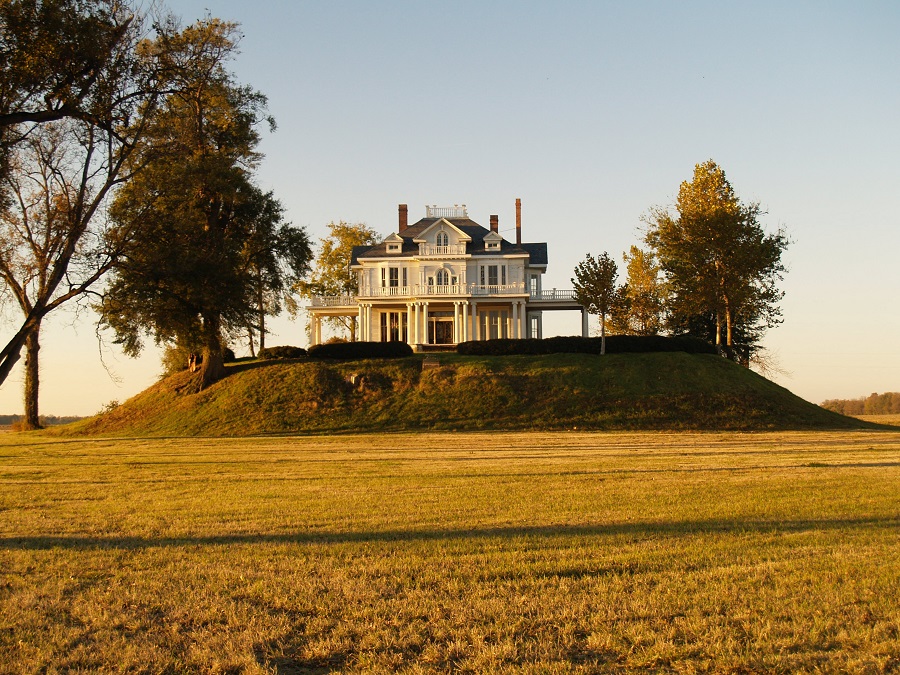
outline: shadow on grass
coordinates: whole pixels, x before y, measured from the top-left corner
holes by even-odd
[[[582,536],[673,537],[709,534],[767,534],[864,528],[874,528],[900,531],[900,517],[863,518],[775,521],[741,520],[718,520],[665,523],[624,523],[568,526],[564,525],[487,527],[483,528],[364,531],[336,532],[302,532],[275,534],[260,534],[244,533],[201,536],[184,536],[152,538],[125,536],[83,536],[79,535],[6,537],[0,538],[0,549],[43,550],[57,548],[80,549],[136,549],[168,547],[274,544],[334,544],[441,541],[505,538],[544,538]]]

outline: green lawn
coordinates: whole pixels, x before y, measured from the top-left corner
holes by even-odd
[[[662,433],[487,433],[231,439],[70,440],[42,435],[0,434],[0,672],[305,673],[341,671],[590,672],[900,672],[900,432],[859,431],[732,434]]]

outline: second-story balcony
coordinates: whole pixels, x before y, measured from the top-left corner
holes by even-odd
[[[384,286],[364,287],[360,289],[359,298],[407,297],[434,296],[446,296],[450,295],[463,296],[488,296],[521,295],[526,293],[525,284],[521,283],[484,285],[472,284],[421,284],[405,286]]]
[[[474,298],[502,298],[506,296],[517,296],[528,295],[528,301],[547,308],[577,306],[574,291],[566,289],[557,289],[537,291],[526,291],[524,283],[490,285],[462,284],[434,285],[380,286],[363,288],[357,296],[351,295],[312,297],[310,306],[316,308],[341,307],[353,307],[360,301],[397,298],[401,299],[437,298],[450,296]]]
[[[435,257],[462,256],[466,255],[466,245],[465,243],[440,246],[423,243],[419,244],[419,255],[423,257]]]

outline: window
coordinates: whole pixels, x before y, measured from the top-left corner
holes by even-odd
[[[442,269],[437,271],[436,276],[436,281],[437,285],[442,286],[446,286],[450,283],[448,270]]]
[[[389,287],[395,287],[399,286],[399,268],[392,267],[388,269],[389,273]]]
[[[390,252],[399,252],[401,249],[401,245],[398,243],[389,243],[387,246],[387,251]]]
[[[503,285],[507,285],[507,276],[506,274],[507,270],[506,265],[502,265],[504,266],[501,266],[501,282],[499,282]]]
[[[500,242],[488,242],[487,244],[487,248],[490,249],[499,249],[500,247]]]
[[[408,286],[408,282],[407,269],[408,268],[404,267],[402,269],[402,284],[404,287]]]
[[[447,232],[441,231],[437,234],[437,238],[436,242],[437,246],[441,247],[445,247],[449,245],[449,238]]]
[[[498,285],[498,265],[490,265],[487,267],[488,273],[488,286],[494,286]]]

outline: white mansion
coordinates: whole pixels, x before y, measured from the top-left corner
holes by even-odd
[[[399,205],[399,229],[377,245],[354,248],[350,265],[358,284],[358,295],[313,297],[309,310],[312,320],[312,345],[322,342],[321,318],[337,316],[357,316],[360,341],[404,341],[419,349],[432,345],[453,345],[462,341],[507,338],[542,338],[542,312],[549,310],[582,310],[582,334],[587,334],[587,316],[570,291],[542,290],[542,279],[548,263],[546,243],[522,243],[521,238],[521,201],[516,199],[516,242],[509,242],[499,234],[498,217],[492,214],[488,230],[469,218],[465,205],[446,208],[426,207],[426,217],[408,226],[406,204]]]

